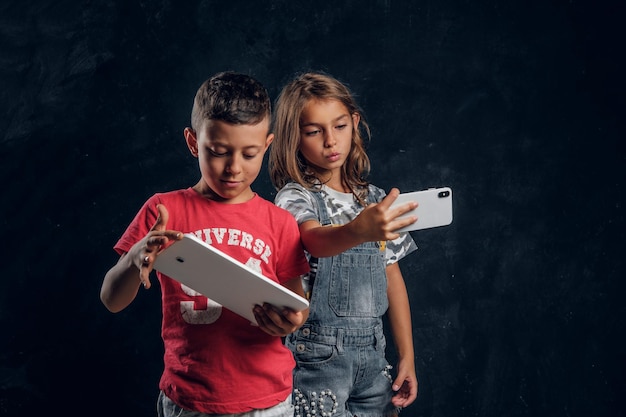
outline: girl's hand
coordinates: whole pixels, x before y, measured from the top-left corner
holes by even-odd
[[[381,202],[368,205],[350,224],[354,232],[364,241],[372,241],[393,240],[401,236],[394,231],[413,223],[418,219],[414,216],[401,219],[396,218],[416,208],[418,203],[410,202],[393,209],[389,208],[397,198],[400,191],[396,188],[392,188],[389,193]]]
[[[396,407],[405,408],[414,402],[418,394],[418,383],[414,367],[409,365],[404,365],[402,360],[398,365],[398,374],[392,384],[392,388],[395,393],[392,398],[392,404]]]

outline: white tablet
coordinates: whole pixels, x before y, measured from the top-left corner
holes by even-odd
[[[308,306],[308,301],[304,298],[226,254],[197,238],[194,234],[186,233],[181,240],[174,243],[164,250],[157,258],[154,264],[155,269],[207,297],[243,317],[256,324],[253,309],[255,305],[262,305],[267,302],[277,307],[288,307],[297,311],[305,310]]]
[[[411,231],[443,226],[451,224],[453,219],[452,200],[452,190],[448,187],[434,188],[421,191],[400,194],[390,208],[394,208],[407,202],[414,201],[418,203],[417,208],[397,218],[403,218],[407,216],[417,216],[417,222],[397,230],[397,232]]]

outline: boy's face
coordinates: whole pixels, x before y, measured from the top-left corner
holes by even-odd
[[[206,123],[201,131],[195,132],[189,128],[185,129],[185,137],[191,153],[198,158],[202,179],[194,188],[203,195],[214,200],[230,203],[240,203],[250,200],[254,195],[251,185],[258,175],[262,166],[264,155],[273,139],[273,134],[268,134],[269,126],[269,120],[265,119],[256,125],[234,125],[221,121],[211,120]]]

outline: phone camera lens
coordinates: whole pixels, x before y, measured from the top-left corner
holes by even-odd
[[[439,198],[444,198],[449,196],[450,194],[450,192],[446,190],[447,191],[442,191],[438,193]]]

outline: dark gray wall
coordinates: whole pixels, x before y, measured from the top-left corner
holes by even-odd
[[[38,415],[53,410],[70,415],[153,415],[161,364],[159,289],[144,290],[130,308],[114,316],[102,306],[97,296],[104,273],[118,259],[111,248],[141,204],[151,193],[192,185],[198,178],[196,162],[187,152],[182,136],[197,86],[214,72],[231,69],[249,73],[263,81],[274,98],[282,84],[299,70],[322,69],[345,81],[356,93],[374,132],[369,151],[373,164],[372,181],[379,186],[410,191],[443,184],[454,188],[455,219],[451,226],[412,234],[421,249],[401,263],[411,298],[420,396],[403,416],[624,416],[626,350],[624,346],[624,216],[625,108],[623,2],[559,1],[241,1],[4,1],[0,6],[0,117],[3,245],[0,293],[0,416]],[[265,171],[256,184],[256,191],[271,200],[273,191]]]

